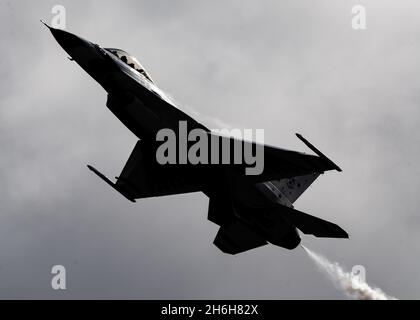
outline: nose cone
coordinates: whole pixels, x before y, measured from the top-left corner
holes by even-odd
[[[86,41],[73,34],[70,33],[63,30],[51,28],[50,29],[54,37],[63,49],[69,53],[73,51],[74,51],[75,48],[84,46],[88,43]]]
[[[73,34],[63,30],[52,28],[49,29],[56,40],[60,45],[69,55],[73,56],[74,53],[79,49],[83,48],[90,47],[90,43],[87,41]]]
[[[41,20],[42,23],[49,28],[53,36],[60,45],[68,54],[74,58],[74,54],[81,49],[90,48],[92,43],[79,37],[73,34],[66,31],[48,26],[45,22]]]

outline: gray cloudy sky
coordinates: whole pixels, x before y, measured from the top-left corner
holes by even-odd
[[[206,220],[208,201],[204,195],[194,194],[142,200],[135,204],[128,202],[87,170],[86,164],[93,164],[111,177],[118,175],[137,139],[105,108],[106,93],[79,67],[71,61],[38,19],[52,20],[51,7],[61,3],[67,10],[67,30],[104,46],[122,48],[136,56],[148,70],[159,86],[183,105],[197,111],[204,123],[212,126],[210,119],[220,119],[234,127],[264,128],[266,142],[285,148],[308,151],[293,133],[302,133],[343,168],[343,173],[326,173],[295,203],[298,209],[338,223],[351,234],[351,240],[317,239],[307,235],[302,238],[305,245],[350,268],[357,263],[366,266],[368,282],[399,298],[419,298],[420,236],[419,190],[420,122],[420,5],[418,1],[344,0],[231,1],[13,1],[0,0],[0,181],[0,298],[138,298],[143,299],[190,298],[339,299],[344,298],[316,269],[302,250],[289,251],[270,245],[235,257],[222,254],[212,243],[218,227]],[[58,292],[50,289],[51,266],[63,264],[67,270],[67,291]],[[356,31],[351,28],[351,6],[364,4],[367,11],[367,31]]]

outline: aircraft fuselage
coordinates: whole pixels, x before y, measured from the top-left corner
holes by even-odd
[[[130,66],[125,56],[125,61],[114,52],[65,31],[54,29],[49,27],[53,35],[70,57],[76,62],[108,92],[107,106],[122,123],[142,141],[154,150],[157,146],[156,135],[162,129],[171,129],[176,132],[179,128],[181,122],[187,123],[188,130],[201,129],[210,134],[210,130],[198,122],[177,106],[174,101],[158,88],[144,70],[136,69],[134,63]],[[204,182],[201,191],[210,198],[209,219],[224,228],[234,228],[228,232],[234,233],[238,230],[257,232],[256,243],[267,241],[274,244],[290,249],[294,248],[299,244],[300,239],[295,226],[284,212],[293,207],[291,201],[285,203],[280,191],[266,182],[255,184],[244,178],[244,173],[239,173],[228,166],[196,166],[190,174],[192,177],[196,172]],[[237,249],[225,247],[231,240],[227,240],[217,245],[226,252]],[[109,180],[92,168],[103,179],[113,186]],[[231,224],[233,220],[239,221],[240,225]],[[225,210],[224,215],[220,216],[220,210]],[[129,195],[130,190],[126,190],[125,196]]]

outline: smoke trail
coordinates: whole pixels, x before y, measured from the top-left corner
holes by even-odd
[[[338,263],[333,263],[324,257],[310,250],[302,245],[302,247],[308,255],[325,274],[333,281],[337,288],[341,290],[350,298],[361,300],[397,300],[396,298],[388,295],[378,288],[373,288],[364,281],[350,272],[346,272]]]

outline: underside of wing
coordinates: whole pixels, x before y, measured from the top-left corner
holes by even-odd
[[[117,189],[131,195],[133,199],[161,196],[202,191],[201,183],[194,171],[187,167],[183,166],[168,166],[157,164],[155,157],[155,151],[141,141],[138,141],[119,177],[115,185]]]
[[[257,184],[257,188],[273,201],[285,206],[292,207],[294,203],[320,175],[319,173],[311,173],[311,174],[302,176],[298,176],[290,178],[286,178],[279,180],[274,180],[261,183]]]
[[[289,178],[278,180],[270,181],[286,198],[288,198],[291,203],[294,203],[305,191],[318,177],[320,173],[313,173],[308,175]]]
[[[185,167],[179,166],[164,166],[157,163],[155,159],[155,152],[147,147],[142,141],[138,141],[119,177],[116,186],[121,189],[126,189],[134,195],[134,198],[142,198],[177,194],[201,191],[202,189],[199,182],[192,172]]]
[[[261,145],[254,142],[244,141],[232,137],[220,136],[210,132],[211,139],[219,139],[220,150],[226,153],[225,149],[230,151],[227,158],[231,161],[229,166],[241,176],[245,172],[244,179],[249,183],[256,183],[269,181],[286,179],[301,176],[324,173],[325,171],[334,170],[341,171],[340,168],[299,134],[296,135],[317,155],[312,155],[294,151],[282,149],[266,145]],[[237,160],[238,153],[238,149],[243,152]],[[246,169],[252,169],[247,172]]]

